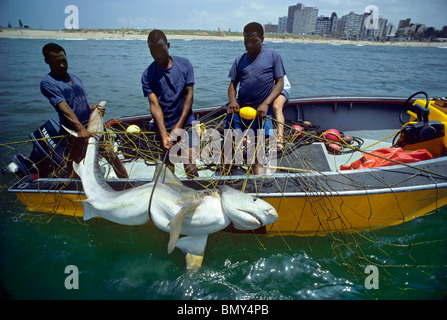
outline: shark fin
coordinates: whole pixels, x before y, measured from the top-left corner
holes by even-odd
[[[169,255],[174,249],[179,238],[181,228],[183,220],[187,213],[192,210],[196,208],[200,203],[194,202],[193,204],[189,203],[186,205],[182,206],[178,213],[172,218],[168,224],[170,228],[170,239],[168,245],[168,251]]]
[[[171,183],[183,185],[179,178],[163,163],[157,159],[156,164],[156,169],[154,173],[154,180],[159,174],[159,180],[164,182],[165,183]]]
[[[65,125],[61,124],[62,128],[66,130],[69,134],[75,136],[73,137],[78,137],[78,133],[66,127]]]
[[[179,239],[176,246],[185,254],[186,266],[187,270],[194,270],[199,268],[202,264],[206,245],[207,241],[208,235],[203,235],[201,236],[187,236]]]
[[[73,168],[76,173],[80,177],[84,174],[85,168],[85,158],[78,163],[75,161],[73,161]]]
[[[83,205],[84,213],[83,217],[84,221],[88,220],[92,218],[97,217],[97,216],[94,212],[94,207],[87,201],[83,201]]]

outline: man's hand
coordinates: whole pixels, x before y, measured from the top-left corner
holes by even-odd
[[[170,150],[172,148],[173,144],[170,137],[168,136],[163,138],[162,137],[162,142],[165,149]]]
[[[87,143],[89,138],[92,137],[93,137],[98,140],[99,140],[99,137],[86,129],[86,128],[82,126],[82,128],[77,132],[78,134],[78,139],[84,139],[82,140],[86,142],[84,143]]]
[[[239,112],[240,108],[239,104],[235,101],[233,101],[229,103],[227,107],[227,114],[231,114]]]
[[[98,104],[96,104],[92,107],[91,108],[91,112],[92,112],[96,109],[98,109],[100,115],[103,116],[104,116],[106,109],[105,107]]]
[[[262,118],[266,117],[268,111],[269,105],[266,103],[264,102],[260,104],[257,109],[257,117]]]
[[[228,94],[229,102],[227,106],[227,114],[233,114],[239,112],[240,107],[236,100],[236,93],[237,83],[233,82],[235,81],[230,81],[230,84],[228,88]]]

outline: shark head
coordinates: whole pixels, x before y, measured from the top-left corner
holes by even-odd
[[[276,222],[278,218],[278,215],[275,209],[267,202],[259,198],[244,193],[228,186],[222,186],[221,190],[222,206],[225,212],[231,220],[235,228],[239,230],[252,230]]]

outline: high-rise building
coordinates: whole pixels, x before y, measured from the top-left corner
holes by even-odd
[[[274,25],[270,23],[269,23],[265,25],[264,26],[264,32],[267,33],[278,33],[278,25]]]
[[[314,33],[316,30],[317,21],[318,13],[318,9],[314,7],[306,7],[302,6],[302,8],[295,11],[294,16],[293,24],[292,33],[297,34],[307,34]]]
[[[406,20],[400,20],[398,25],[398,29],[403,29],[410,26],[411,18],[407,18]]]
[[[302,3],[300,3],[296,4],[298,5],[293,5],[288,7],[288,14],[286,31],[289,33],[293,33],[293,27],[294,23],[295,11],[300,10],[305,7],[304,6]]]
[[[338,18],[336,13],[334,11],[331,15],[330,19],[331,23],[331,34],[334,34],[336,30],[337,26]]]
[[[287,29],[287,16],[283,16],[285,17],[279,17],[278,20],[278,33],[285,33]]]
[[[391,23],[390,23],[386,25],[385,33],[385,37],[395,37],[395,35],[397,30],[395,26]]]
[[[329,17],[327,17],[321,16],[317,18],[317,20],[315,32],[316,34],[325,35],[330,33],[331,31],[331,21]]]
[[[337,26],[337,15],[334,11],[331,16],[332,17],[327,17],[321,16],[317,18],[316,28],[315,33],[321,35],[330,35],[334,34],[335,31]]]
[[[338,27],[339,31],[341,31],[346,37],[351,38],[356,38],[359,36],[362,29],[364,19],[364,15],[362,14],[355,14],[354,12],[350,12],[350,13],[346,15],[341,18]]]

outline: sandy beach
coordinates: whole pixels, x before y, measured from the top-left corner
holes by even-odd
[[[2,28],[0,31],[0,37],[7,38],[21,38],[44,39],[86,39],[109,40],[147,40],[147,34],[136,30],[111,30],[106,32],[102,31],[91,30],[85,29],[77,31],[71,30],[46,30],[24,29],[12,29]],[[266,33],[264,41],[277,42],[302,43],[314,43],[340,45],[353,45],[362,46],[366,45],[381,46],[385,45],[390,46],[417,47],[446,47],[447,43],[435,42],[383,42],[330,39],[296,38],[286,38],[270,37]],[[216,40],[239,41],[243,40],[243,36],[217,36],[207,35],[206,32],[198,32],[195,34],[183,34],[179,35],[175,34],[167,34],[168,39],[199,40]]]

